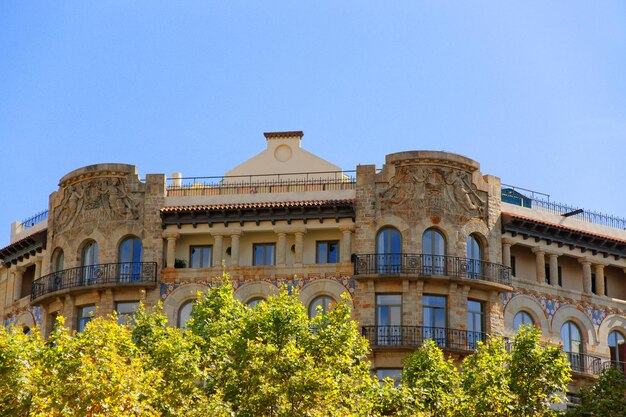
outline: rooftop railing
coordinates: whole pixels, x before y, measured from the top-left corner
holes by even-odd
[[[418,276],[445,276],[463,279],[487,281],[511,286],[511,268],[503,265],[474,259],[450,256],[423,254],[410,254],[406,253],[392,254],[378,253],[374,254],[354,254],[354,275],[362,275],[379,274],[384,275],[407,274]]]
[[[130,285],[151,284],[156,285],[157,281],[157,266],[156,262],[129,262],[125,263],[119,263],[99,264],[67,269],[46,275],[34,281],[32,286],[31,295],[31,301],[35,300],[43,296],[62,290],[74,288],[98,286],[110,284],[121,285]]]
[[[579,207],[551,201],[549,195],[513,186],[502,184],[502,189],[501,200],[505,202],[529,208],[541,210],[555,214],[562,215],[590,223],[626,230],[626,218],[606,214],[594,211],[583,209]]]
[[[355,171],[329,171],[325,172],[317,172],[270,174],[239,176],[197,177],[168,178],[167,196],[194,196],[248,194],[286,192],[330,191],[345,190],[354,190],[356,186]]]
[[[416,326],[362,326],[362,335],[367,339],[372,347],[384,348],[387,347],[402,347],[413,348],[421,346],[428,340],[433,340],[437,346],[443,349],[450,349],[464,351],[472,351],[478,346],[478,342],[485,342],[487,338],[487,334],[482,332],[440,327]]]
[[[27,229],[42,221],[46,220],[48,217],[48,210],[44,210],[26,219],[21,222],[23,229]]]

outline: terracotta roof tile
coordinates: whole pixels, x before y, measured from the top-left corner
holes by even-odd
[[[508,216],[512,218],[533,222],[566,230],[580,233],[622,243],[626,243],[626,239],[592,232],[574,228],[561,225],[556,223],[548,222],[541,220],[512,213],[502,212],[502,214]]]
[[[181,206],[168,206],[161,208],[161,212],[171,212],[197,210],[216,210],[237,209],[260,208],[300,207],[311,207],[329,205],[350,205],[354,204],[354,199],[345,199],[343,200],[320,200],[298,201],[270,202],[245,203],[227,204],[205,205]]]

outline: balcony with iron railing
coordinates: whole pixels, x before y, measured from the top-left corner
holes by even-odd
[[[401,253],[397,254],[358,254],[354,255],[354,276],[373,275],[385,276],[404,275],[409,275],[417,277],[424,277],[441,276],[474,281],[485,281],[507,286],[511,286],[511,268],[503,265],[479,260],[452,256]]]
[[[33,282],[31,293],[31,302],[40,302],[46,297],[66,290],[118,286],[138,286],[142,287],[153,286],[157,285],[157,262],[128,262],[126,263],[115,263],[91,265],[57,271],[41,277]]]
[[[167,197],[212,196],[246,194],[259,194],[289,192],[334,191],[355,190],[356,184],[355,171],[326,171],[324,172],[312,172],[252,175],[240,176],[220,176],[196,177],[168,178],[167,191]]]
[[[626,218],[621,217],[581,208],[576,206],[555,202],[550,200],[550,195],[543,193],[523,188],[510,185],[502,184],[501,197],[502,202],[540,211],[567,217],[584,222],[605,226],[622,230],[626,230]]]
[[[407,348],[414,349],[423,345],[426,340],[433,340],[437,346],[443,349],[459,351],[472,351],[478,346],[478,342],[485,342],[487,338],[488,333],[449,328],[421,326],[390,326],[362,326],[362,336],[368,340],[371,347],[376,349],[385,348]]]

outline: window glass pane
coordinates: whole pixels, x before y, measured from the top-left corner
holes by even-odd
[[[523,325],[534,325],[534,322],[532,318],[528,313],[524,311],[521,311],[516,314],[514,318],[513,325],[515,331],[518,331],[522,324]]]
[[[383,379],[388,378],[392,379],[394,381],[394,385],[400,384],[402,372],[402,369],[399,368],[397,369],[377,369],[376,374],[379,381],[383,381]]]
[[[338,263],[339,257],[339,249],[338,251],[339,246],[338,242],[329,242],[328,245],[328,263]]]
[[[266,243],[264,244],[253,244],[253,265],[274,265],[274,253],[275,243]]]
[[[261,302],[265,301],[265,299],[261,297],[255,297],[247,301],[246,305],[247,305],[250,307],[254,307],[261,303]]]
[[[131,240],[126,240],[120,245],[119,254],[119,262],[123,263],[130,262],[131,260]]]
[[[137,310],[139,306],[139,302],[133,301],[129,302],[120,302],[116,304],[116,310],[118,314],[118,324],[134,324],[134,315]]]
[[[622,362],[626,361],[626,342],[624,336],[620,332],[616,331],[612,331],[609,335],[608,339],[608,343],[610,352],[610,357],[612,361],[617,361]]]
[[[191,316],[191,314],[193,303],[190,301],[182,305],[179,310],[178,321],[178,327],[181,328],[187,328],[187,323]]]
[[[401,303],[401,295],[399,294],[386,294],[382,295],[377,295],[377,304],[380,305],[400,305]]]
[[[328,246],[327,242],[318,242],[317,247],[317,263],[322,264],[328,263],[328,257],[327,259],[328,250]]]
[[[133,239],[133,252],[131,261],[134,262],[141,262],[142,254],[142,244],[140,240],[138,239]]]
[[[335,302],[335,300],[328,296],[319,296],[312,301],[309,307],[309,317],[312,318],[319,314],[318,305],[321,309],[321,313],[323,314],[327,313],[331,304]]]
[[[82,332],[85,328],[86,324],[92,319],[95,313],[95,306],[91,305],[92,306],[88,306],[80,307],[78,311],[78,320],[77,331]]]
[[[212,246],[190,246],[190,268],[205,268],[210,267],[211,263]]]

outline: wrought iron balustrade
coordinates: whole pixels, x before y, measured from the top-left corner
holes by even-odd
[[[347,190],[355,190],[356,184],[355,171],[330,171],[326,172],[289,173],[281,174],[267,174],[240,176],[201,177],[168,178],[167,196],[193,196],[216,195],[250,194],[284,192],[330,191]]]
[[[626,362],[612,360],[608,360],[602,363],[602,370],[612,367],[618,369],[625,377],[626,379]]]
[[[459,257],[423,254],[410,254],[406,253],[394,254],[359,254],[355,255],[354,275],[375,274],[391,275],[396,274],[407,274],[421,276],[445,276],[466,279],[488,281],[511,286],[511,268],[503,265],[479,260]]]
[[[604,367],[603,362],[605,359],[599,357],[581,353],[573,352],[567,352],[566,350],[565,354],[567,355],[571,367],[573,372],[582,373],[592,375],[599,375]]]
[[[443,349],[448,349],[466,351],[471,351],[475,349],[479,342],[485,342],[487,337],[487,333],[449,328],[421,326],[362,326],[362,335],[368,339],[371,347],[410,347],[412,348],[422,346],[426,340],[433,340],[437,346]]]
[[[51,293],[65,289],[113,284],[120,285],[156,284],[157,280],[157,267],[156,262],[129,262],[127,263],[117,263],[99,264],[67,269],[46,275],[34,281],[32,286],[31,295],[31,301]]]
[[[22,221],[21,224],[24,229],[27,229],[42,221],[46,220],[48,217],[48,210],[46,209]]]

